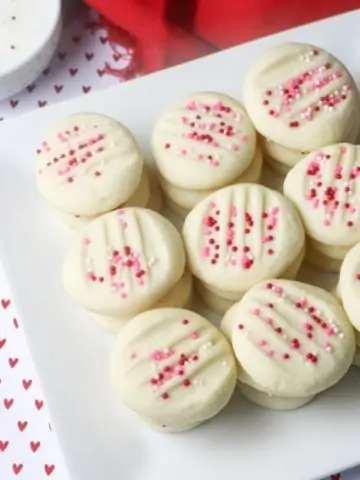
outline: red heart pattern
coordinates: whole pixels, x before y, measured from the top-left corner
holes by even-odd
[[[4,310],[6,310],[10,304],[11,302],[11,300],[9,299],[1,299],[1,305]]]
[[[36,453],[39,448],[41,444],[40,441],[34,442],[35,441],[31,441],[30,444],[31,451],[34,453]]]
[[[49,416],[43,396],[30,354],[27,348],[23,332],[16,317],[16,311],[9,292],[2,269],[0,268],[0,370],[1,374],[0,383],[0,480],[70,480],[67,475],[66,468],[58,446],[55,434],[49,429]]]
[[[23,467],[23,465],[21,464],[13,464],[13,471],[15,475],[17,475],[22,471]]]
[[[132,55],[124,46],[124,54],[121,47],[114,51],[106,29],[93,30],[89,25],[94,23],[94,15],[84,7],[75,12],[77,17],[66,23],[61,41],[50,65],[44,69],[39,79],[26,87],[24,91],[18,94],[13,98],[0,102],[0,121],[9,117],[37,108],[45,108],[52,103],[81,94],[88,94],[94,90],[118,84],[119,79],[127,80],[125,73],[122,78],[121,69],[126,66]],[[139,72],[134,71],[134,76]]]

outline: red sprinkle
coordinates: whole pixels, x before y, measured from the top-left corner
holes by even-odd
[[[283,354],[283,359],[285,359],[285,360],[290,358],[290,355],[288,353],[284,353],[286,354]]]
[[[183,385],[186,387],[190,386],[191,383],[190,380],[186,379],[183,381]]]
[[[169,394],[165,392],[161,394],[161,397],[165,400],[169,398]]]
[[[243,324],[239,324],[238,327],[238,329],[243,330],[244,329],[244,325]]]
[[[183,319],[182,321],[182,325],[183,324],[185,325],[189,323],[189,320],[187,319]]]
[[[299,126],[299,122],[297,121],[293,121],[288,123],[289,127],[294,128],[298,127]]]
[[[298,339],[295,338],[291,340],[290,344],[291,348],[295,349],[299,349],[300,347],[300,343]]]
[[[317,356],[311,353],[309,353],[306,355],[306,359],[312,363],[316,364],[318,360]]]

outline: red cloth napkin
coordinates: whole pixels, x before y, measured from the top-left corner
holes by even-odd
[[[210,53],[219,48],[224,48],[295,26],[360,7],[360,0],[300,0],[256,0],[252,2],[235,0],[85,0],[90,6],[101,14],[112,25],[119,29],[111,28],[113,41],[116,37],[120,44],[123,37],[126,44],[136,52],[136,61],[130,69],[132,74],[141,70],[147,73]]]

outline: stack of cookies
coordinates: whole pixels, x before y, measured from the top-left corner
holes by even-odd
[[[190,304],[192,293],[192,277],[185,269],[185,254],[181,237],[175,228],[168,220],[157,213],[147,209],[137,208],[123,208],[101,216],[84,227],[80,234],[74,238],[66,255],[63,266],[63,282],[66,292],[79,304],[94,315],[95,319],[108,330],[115,331],[130,319],[138,314],[151,309],[168,306],[177,307],[185,307]]]
[[[178,213],[184,215],[205,197],[218,189],[228,185],[246,182],[258,182],[261,174],[262,162],[261,152],[256,146],[256,133],[248,116],[241,104],[227,95],[209,92],[200,92],[185,97],[175,103],[162,113],[154,128],[152,135],[152,152],[159,173],[160,185],[169,204]]]
[[[274,409],[296,409],[309,402],[319,393],[329,388],[341,380],[352,364],[355,351],[355,340],[353,330],[342,308],[331,294],[322,289],[297,282],[277,279],[262,282],[250,289],[240,302],[233,306],[226,314],[222,321],[222,330],[231,342],[238,362],[238,384],[243,394],[254,403]]]
[[[278,277],[294,279],[304,257],[304,230],[299,217],[291,202],[277,192],[262,186],[253,184],[241,184],[224,188],[210,195],[196,205],[186,218],[183,229],[183,235],[187,256],[189,269],[198,280],[197,286],[200,294],[207,305],[218,313],[223,313],[242,297],[253,285],[265,279]]]
[[[297,164],[287,175],[284,182],[284,193],[296,206],[304,224],[307,237],[306,260],[317,267],[331,271],[339,271],[342,261],[349,250],[360,241],[360,190],[358,186],[360,177],[360,146],[343,143],[328,146],[312,152]]]
[[[347,254],[341,266],[339,280],[336,293],[342,302],[345,311],[355,330],[355,337],[357,348],[355,356],[354,364],[360,367],[360,296],[360,243],[357,243]]]
[[[150,426],[163,432],[178,432],[191,429],[219,413],[229,401],[234,391],[236,383],[236,365],[232,350],[222,333],[207,320],[196,313],[187,310],[171,308],[165,308],[143,313],[136,317],[123,328],[116,343],[111,359],[111,380],[118,397]]]
[[[155,186],[152,191],[147,170],[144,165],[143,156],[135,139],[128,129],[114,120],[100,114],[76,114],[65,118],[50,129],[37,151],[37,182],[40,193],[46,198],[64,222],[72,229],[79,229],[98,216],[122,206],[132,206],[160,208],[160,198]]]
[[[244,87],[244,101],[250,117],[260,135],[260,141],[265,160],[275,171],[284,174],[308,153],[321,147],[339,142],[354,142],[360,129],[360,98],[354,79],[343,64],[331,54],[317,47],[300,43],[286,43],[269,49],[253,63],[246,77]]]

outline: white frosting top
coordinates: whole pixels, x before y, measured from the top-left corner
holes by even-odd
[[[169,182],[179,187],[187,189],[197,189],[202,190],[218,188],[232,182],[237,178],[248,168],[254,157],[256,144],[256,133],[247,114],[241,104],[224,94],[209,92],[202,92],[192,94],[176,102],[163,112],[156,124],[152,136],[152,151],[158,168],[162,176]]]
[[[129,407],[152,423],[169,426],[181,423],[185,425],[203,421],[215,415],[228,401],[236,385],[236,371],[235,360],[230,346],[220,331],[204,318],[193,312],[181,309],[166,308],[146,312],[135,317],[121,330],[111,358],[111,375],[112,383],[121,400]]]
[[[351,322],[356,330],[360,333],[360,243],[357,243],[347,254],[341,266],[338,289],[344,308]],[[358,332],[357,343],[360,343],[360,337]]]
[[[319,288],[297,282],[284,280],[271,280],[256,285],[236,304],[225,315],[223,323],[226,332],[231,331],[231,339],[236,356],[239,362],[239,380],[266,393],[286,397],[298,397],[316,394],[328,388],[339,381],[351,365],[355,351],[355,341],[354,332],[342,308],[331,294]]]
[[[291,203],[279,193],[262,186],[253,184],[242,184],[224,188],[208,196],[194,207],[185,220],[183,234],[190,269],[195,276],[218,289],[228,292],[243,292],[261,280],[278,276],[290,267],[300,254],[304,245],[304,232],[300,219]]]
[[[329,53],[317,47],[299,43],[286,43],[271,48],[261,55],[252,65],[246,77],[244,87],[244,101],[250,117],[258,131],[264,136],[286,148],[302,151],[310,151],[323,146],[342,141],[354,142],[360,123],[360,104],[359,95],[355,82],[343,64]]]
[[[116,317],[127,317],[135,315],[153,306],[177,283],[183,274],[185,265],[185,255],[180,235],[172,224],[158,213],[143,208],[127,208],[117,210],[102,216],[87,225],[73,241],[64,260],[63,271],[64,287],[68,294],[85,308],[93,312]]]
[[[62,3],[57,0],[1,0],[0,13],[0,76],[18,67],[31,57],[36,54],[38,49],[42,47],[51,34],[60,14],[60,4]]]
[[[349,144],[336,144],[312,152],[297,164],[288,174],[284,182],[284,194],[294,202],[302,218],[307,233],[310,238],[327,245],[340,246],[351,246],[360,241],[360,147]]]
[[[143,158],[135,139],[128,129],[111,118],[97,114],[85,113],[72,115],[63,119],[48,132],[37,151],[37,181],[39,190],[48,201],[56,208],[70,214],[85,216],[94,216],[115,209],[127,201],[135,192],[140,181],[143,165]]]

